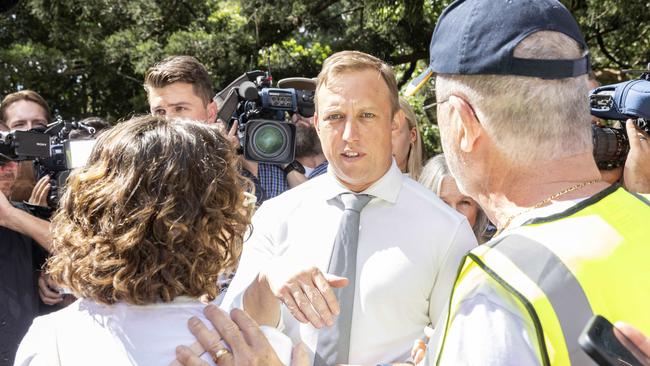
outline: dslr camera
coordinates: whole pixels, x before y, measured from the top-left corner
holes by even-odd
[[[214,98],[219,107],[218,119],[226,123],[229,130],[235,122],[239,123],[237,133],[240,143],[240,151],[247,160],[279,164],[291,163],[295,158],[296,126],[288,120],[286,116],[298,113],[306,118],[314,115],[314,91],[289,88],[272,88],[272,76],[267,72],[257,70],[245,73],[220,92]]]
[[[74,130],[86,130],[91,136],[95,134],[95,129],[82,123],[64,121],[59,118],[44,130],[0,132],[0,164],[10,161],[16,161],[33,160],[37,180],[46,175],[50,175],[50,190],[47,200],[49,207],[56,207],[68,176],[72,169],[84,166],[95,143],[95,139],[69,140],[69,134]]]
[[[615,84],[598,87],[590,92],[589,99],[591,114],[596,117],[603,119],[624,121],[628,119],[634,119],[636,127],[650,134],[650,63],[647,70],[643,73],[639,79]],[[594,145],[593,155],[600,170],[610,170],[622,166],[625,162],[630,147],[629,140],[625,128],[598,127],[592,124],[592,134]]]

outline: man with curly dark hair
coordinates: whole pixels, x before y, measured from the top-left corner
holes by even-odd
[[[48,270],[55,282],[72,291],[79,300],[63,310],[36,319],[22,343],[15,364],[135,364],[139,365],[166,364],[174,360],[174,348],[179,342],[190,344],[195,340],[185,325],[191,316],[201,317],[205,303],[213,300],[218,294],[217,279],[222,272],[234,266],[241,252],[244,233],[250,222],[250,210],[243,192],[234,154],[225,138],[213,127],[202,123],[152,116],[134,118],[117,125],[99,138],[86,166],[72,173],[68,180],[68,188],[60,202],[60,207],[53,219],[53,256],[48,263]]]

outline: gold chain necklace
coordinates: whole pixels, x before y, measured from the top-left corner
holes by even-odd
[[[508,217],[504,225],[496,231],[494,237],[498,236],[502,232],[510,225],[512,220],[517,217],[521,215],[529,212],[535,209],[540,208],[546,205],[557,198],[566,194],[573,191],[583,188],[587,186],[601,181],[601,179],[596,179],[594,180],[580,183],[565,189],[550,196],[539,202],[532,207],[528,209]]]

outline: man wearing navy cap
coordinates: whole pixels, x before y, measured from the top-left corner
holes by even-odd
[[[443,147],[451,170],[462,190],[476,200],[499,229],[494,239],[470,252],[460,267],[446,316],[442,316],[429,345],[425,364],[458,365],[593,365],[578,343],[579,334],[593,315],[600,314],[612,321],[625,321],[650,334],[650,283],[649,248],[646,221],[650,214],[650,203],[645,197],[628,193],[617,185],[611,186],[602,181],[593,157],[587,94],[587,75],[590,68],[587,48],[576,21],[560,2],[553,0],[460,0],[451,4],[440,17],[432,38],[429,68],[410,85],[412,91],[422,85],[435,73],[437,113]],[[643,133],[629,126],[629,138],[648,143]]]

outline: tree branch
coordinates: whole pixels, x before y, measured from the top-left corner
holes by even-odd
[[[428,50],[419,50],[407,55],[402,55],[391,57],[389,57],[386,61],[393,65],[398,65],[406,63],[411,63],[416,62],[419,60],[424,60],[428,59],[429,54]]]
[[[185,1],[181,1],[181,3],[186,10],[190,13],[193,18],[198,19],[200,18],[191,6]]]
[[[345,10],[334,15],[329,18],[330,19],[335,19],[340,17],[345,14],[352,13],[356,12],[363,9],[365,7],[362,5],[351,9]]]
[[[606,47],[601,33],[596,34],[596,40],[600,50],[608,59],[617,65],[621,68],[630,68],[630,66],[619,61],[608,51]]]
[[[339,0],[325,0],[313,6],[309,12],[311,16],[317,15],[324,11],[329,7],[341,1]]]
[[[398,89],[401,89],[411,78],[416,67],[417,61],[412,61],[409,66],[407,70],[404,73],[402,77],[398,83]]]

